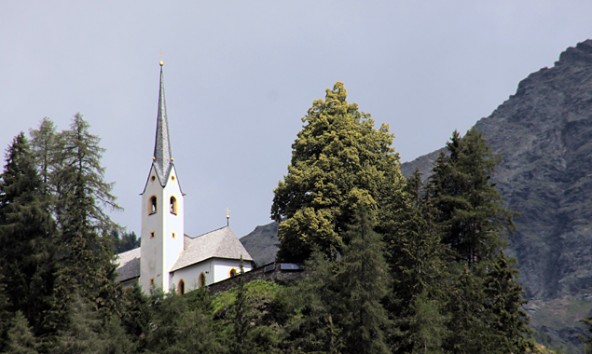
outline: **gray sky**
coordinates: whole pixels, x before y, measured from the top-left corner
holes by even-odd
[[[394,146],[405,162],[442,146],[455,128],[463,132],[513,94],[519,81],[530,73],[554,63],[562,50],[588,38],[592,32],[592,1],[513,1],[382,1],[306,0],[290,1],[5,1],[0,3],[0,143],[4,149],[17,133],[36,127],[44,116],[50,117],[61,130],[67,128],[74,113],[81,112],[91,125],[91,131],[102,138],[107,181],[115,182],[114,192],[125,211],[113,213],[114,220],[140,234],[140,196],[150,166],[154,143],[160,56],[165,60],[165,84],[173,154],[185,197],[186,234],[196,235],[224,225],[226,208],[231,208],[231,224],[237,235],[242,237],[257,225],[268,223],[274,188],[287,171],[293,142],[302,125],[301,120],[314,99],[325,97],[323,92],[337,81],[345,82],[350,102],[355,102],[379,124],[386,121],[396,136]]]

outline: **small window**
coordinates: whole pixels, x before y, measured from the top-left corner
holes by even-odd
[[[150,238],[154,238],[155,236],[155,232],[151,232],[150,234]]]
[[[237,270],[234,268],[232,268],[229,273],[230,278],[231,277],[235,277],[237,274]]]
[[[154,284],[154,278],[150,278],[150,286],[153,287],[154,287],[155,282]]]
[[[151,177],[151,181],[154,182],[156,178],[154,175],[152,176]]]
[[[171,176],[171,179],[174,181],[175,180],[175,176],[173,176],[175,175]]]
[[[173,196],[171,196],[170,199],[170,212],[175,215],[177,214],[177,202],[175,197]]]
[[[149,214],[155,214],[157,211],[157,200],[156,196],[152,196],[150,199],[149,208]]]
[[[206,282],[206,277],[204,273],[200,273],[198,280],[198,288],[205,286]]]
[[[172,238],[175,239],[176,238],[176,234],[174,231],[172,234]]]
[[[178,284],[177,290],[178,294],[183,295],[185,292],[185,285],[183,280],[181,279]]]

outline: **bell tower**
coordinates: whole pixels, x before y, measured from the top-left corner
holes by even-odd
[[[172,155],[166,108],[163,74],[164,63],[160,61],[160,83],[155,143],[154,151],[151,168],[141,197],[142,201],[141,216],[142,223],[141,230],[140,287],[145,293],[149,293],[151,289],[161,289],[167,293],[172,287],[169,278],[169,271],[183,251],[184,241],[184,206],[183,195],[176,172]]]

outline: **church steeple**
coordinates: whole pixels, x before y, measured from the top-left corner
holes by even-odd
[[[165,93],[164,88],[163,70],[164,62],[160,61],[160,84],[158,104],[157,123],[153,162],[159,179],[162,185],[165,186],[172,164],[172,155],[166,109]]]

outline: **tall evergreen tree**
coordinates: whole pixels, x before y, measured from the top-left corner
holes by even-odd
[[[445,264],[446,250],[440,242],[440,237],[434,224],[431,205],[422,192],[421,177],[417,171],[408,180],[405,189],[411,207],[399,212],[399,216],[393,215],[393,219],[398,218],[404,220],[386,234],[389,241],[387,249],[388,260],[392,268],[393,287],[388,300],[388,308],[395,325],[395,330],[391,332],[389,340],[393,351],[402,353],[419,352],[437,352],[441,350],[441,342],[445,334],[445,317],[443,308],[445,281],[447,274]]]
[[[456,130],[447,146],[447,153],[441,153],[436,162],[428,187],[428,197],[435,209],[435,219],[442,243],[450,247],[454,256],[450,260],[448,268],[453,276],[454,281],[447,290],[449,295],[447,308],[450,315],[449,328],[452,334],[446,341],[446,349],[459,353],[468,353],[477,351],[496,352],[523,352],[528,333],[526,319],[521,309],[521,289],[516,279],[512,264],[503,253],[503,236],[508,234],[512,227],[511,219],[512,213],[504,208],[500,195],[491,181],[491,176],[498,160],[486,143],[482,134],[475,129],[470,129],[462,139]]]
[[[101,165],[100,160],[103,149],[98,145],[100,139],[90,133],[88,124],[79,113],[73,119],[70,129],[59,134],[58,141],[60,145],[53,184],[56,188],[56,213],[60,247],[57,253],[59,268],[56,272],[56,279],[53,308],[50,318],[55,323],[67,323],[67,304],[72,301],[71,295],[75,292],[92,303],[97,308],[105,308],[118,314],[120,301],[122,296],[120,286],[114,282],[115,272],[111,242],[108,232],[115,226],[103,209],[104,207],[119,209],[111,192],[111,184],[104,182],[104,169]]]
[[[287,352],[302,353],[341,353],[344,345],[341,335],[341,330],[336,324],[334,315],[333,306],[336,299],[336,295],[340,288],[336,280],[336,271],[338,267],[336,263],[328,260],[326,255],[314,247],[310,258],[305,263],[304,278],[288,289],[288,299],[286,311],[291,314],[286,327],[286,336],[285,340]]]
[[[53,283],[52,252],[54,248],[52,239],[55,231],[55,227],[49,211],[47,196],[43,193],[43,184],[37,172],[32,152],[25,136],[22,133],[15,137],[12,144],[8,149],[5,167],[0,180],[0,261],[6,287],[6,293],[10,301],[13,312],[21,311],[39,334],[43,323],[42,315],[48,309]]]
[[[345,342],[344,353],[389,353],[385,333],[390,325],[387,312],[382,305],[389,289],[389,268],[383,256],[384,246],[380,235],[373,231],[373,226],[370,213],[362,205],[354,216],[354,220],[349,229],[347,237],[351,242],[345,249],[345,255],[339,262],[340,267],[337,276],[337,281],[341,289],[336,295],[333,311],[342,330],[341,334]]]
[[[304,125],[292,147],[292,157],[287,174],[275,190],[272,212],[272,218],[280,223],[278,235],[281,241],[279,257],[286,260],[301,261],[309,257],[313,247],[317,247],[328,255],[333,257],[350,241],[343,238],[357,206],[370,205],[372,209],[380,210],[391,200],[396,200],[403,186],[403,179],[399,167],[399,157],[392,147],[393,136],[385,125],[375,130],[374,122],[368,114],[360,112],[357,105],[346,102],[347,94],[343,84],[338,82],[331,90],[327,90],[325,100],[315,100],[303,119]],[[379,215],[380,223],[388,219]]]

